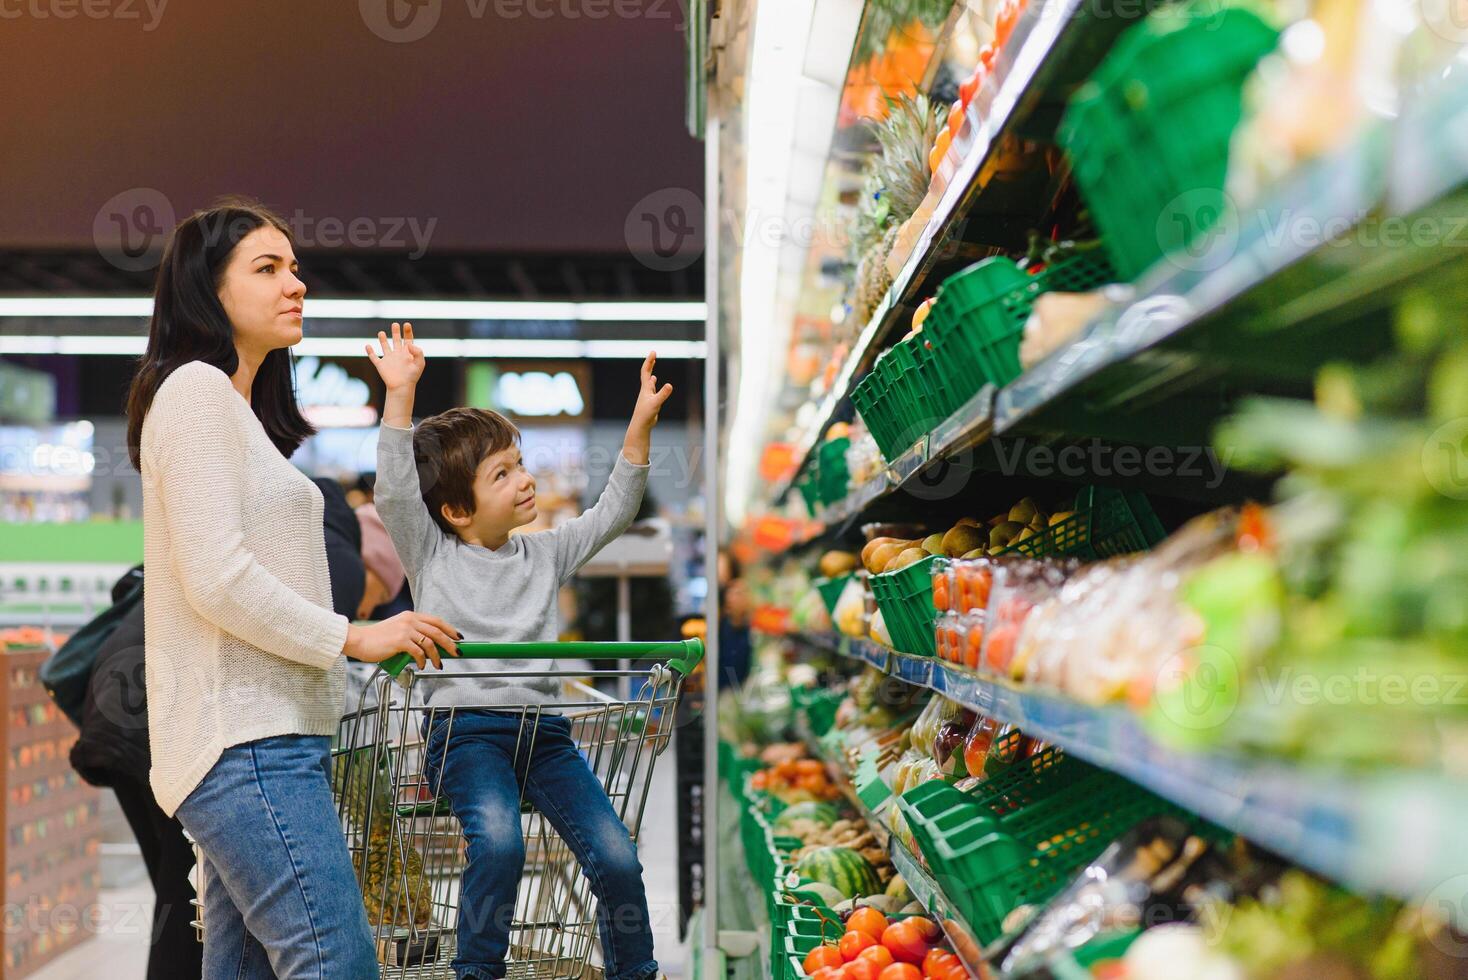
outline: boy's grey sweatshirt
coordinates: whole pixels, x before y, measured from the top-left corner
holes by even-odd
[[[462,632],[467,642],[552,642],[558,638],[558,590],[593,555],[631,525],[643,497],[649,466],[631,464],[620,451],[606,487],[593,507],[552,530],[514,535],[499,550],[468,544],[440,530],[423,502],[412,446],[413,430],[382,424],[379,440],[375,503],[408,575],[416,610],[439,617]],[[560,700],[562,678],[487,676],[436,680],[437,670],[419,675],[414,690],[435,706],[548,705]],[[554,660],[474,660],[443,657],[444,672],[483,672],[494,675],[518,672],[544,672],[558,669]]]

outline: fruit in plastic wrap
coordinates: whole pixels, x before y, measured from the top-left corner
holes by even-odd
[[[934,758],[944,776],[962,777],[968,774],[963,748],[966,737],[973,726],[974,712],[966,711],[963,715],[944,723],[939,729],[934,741]]]
[[[893,646],[891,637],[886,627],[880,608],[872,617],[869,634],[871,639],[878,643],[889,647]]]
[[[993,719],[985,716],[979,716],[975,721],[965,739],[963,747],[963,757],[967,772],[971,776],[978,776],[984,773],[990,747],[999,728],[999,723]]]
[[[912,727],[912,739],[914,748],[922,755],[930,758],[934,757],[934,743],[942,724],[961,718],[967,709],[963,705],[938,695],[934,695],[923,708]]]
[[[860,637],[864,635],[863,622],[865,615],[865,590],[862,581],[854,575],[845,585],[836,603],[833,619],[836,629],[845,636]]]

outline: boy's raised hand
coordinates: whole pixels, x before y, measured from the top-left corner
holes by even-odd
[[[673,391],[672,383],[666,383],[659,389],[656,376],[652,374],[656,359],[656,352],[649,352],[640,369],[640,390],[632,418],[633,425],[641,425],[650,430],[656,423],[661,408]]]
[[[423,374],[426,362],[423,350],[414,343],[412,323],[391,324],[391,338],[382,330],[377,335],[380,352],[369,342],[365,349],[370,361],[390,391],[413,386]]]
[[[656,424],[661,408],[673,391],[673,386],[669,383],[659,388],[656,376],[652,374],[656,359],[656,352],[650,352],[641,366],[639,394],[624,442],[623,453],[631,463],[645,466],[649,461],[651,428]]]

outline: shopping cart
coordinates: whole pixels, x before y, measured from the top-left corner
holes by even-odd
[[[682,682],[703,658],[701,640],[659,643],[459,643],[462,659],[659,661],[645,669],[571,669],[507,672],[490,669],[447,673],[411,671],[405,654],[377,668],[343,719],[332,750],[334,794],[376,942],[384,979],[453,977],[460,878],[466,859],[460,827],[427,775],[424,731],[428,721],[451,726],[462,706],[433,706],[429,685],[453,684],[492,674],[498,680],[558,677],[566,695],[554,705],[493,706],[494,710],[520,714],[520,746],[532,751],[541,713],[557,712],[571,719],[573,738],[636,842],[656,760],[670,742]],[[599,952],[595,900],[572,852],[544,817],[521,798],[521,819],[526,858],[510,931],[509,976],[543,978],[597,978],[602,972],[591,960]],[[201,908],[195,924],[201,939],[204,927]],[[632,691],[622,699],[606,689]]]

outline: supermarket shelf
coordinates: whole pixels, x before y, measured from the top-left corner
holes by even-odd
[[[894,493],[934,463],[976,444],[988,436],[995,391],[994,387],[986,385],[962,407],[928,433],[911,448],[876,476],[854,489],[844,499],[820,512],[819,518],[826,530],[840,527],[862,513],[875,502]]]
[[[1347,148],[1300,168],[1256,206],[1239,209],[1235,232],[1219,232],[1201,254],[1161,262],[1139,283],[1134,298],[1105,312],[1076,341],[1026,372],[996,396],[994,433],[1062,432],[1160,444],[1205,438],[1231,391],[1281,386],[1307,394],[1317,368],[1327,360],[1371,355],[1389,339],[1380,313],[1409,285],[1458,258],[1463,200],[1448,198],[1468,181],[1468,146],[1450,136],[1468,124],[1468,71],[1459,70],[1428,95],[1408,105],[1398,119],[1369,131]]]
[[[957,142],[967,146],[946,189],[906,263],[852,345],[852,349],[819,406],[814,422],[796,442],[797,469],[790,479],[776,485],[771,499],[782,503],[809,456],[846,401],[861,373],[867,369],[920,291],[934,283],[936,271],[956,257],[955,244],[963,241],[969,219],[980,212],[996,226],[1006,223],[1002,215],[1015,208],[1038,215],[1044,206],[1035,187],[995,178],[989,170],[1003,143],[1013,135],[1040,140],[1053,134],[1065,93],[1097,64],[1112,40],[1137,14],[1082,0],[1037,0],[1029,5],[996,63],[996,73],[1004,72],[998,86],[986,86],[975,99]]]
[[[819,742],[807,736],[807,744],[811,751],[825,763],[828,773],[848,802],[861,816],[892,860],[894,868],[907,884],[915,900],[921,903],[940,926],[971,976],[980,977],[989,975],[982,956],[982,948],[933,877],[903,843],[888,832],[882,813],[892,804],[890,800],[874,811],[866,806],[857,793],[841,760],[833,759],[821,752]]]
[[[911,683],[922,685],[1121,775],[1316,872],[1362,892],[1416,898],[1449,891],[1456,902],[1468,881],[1468,830],[1461,817],[1468,809],[1468,785],[1434,774],[1390,770],[1346,773],[1274,760],[1173,750],[1151,738],[1135,715],[1121,707],[1095,708],[1060,696],[1022,690],[985,680],[962,668],[939,661],[897,653],[871,642],[843,637],[802,634],[801,641],[870,664]],[[1468,919],[1468,907],[1456,906],[1457,913]]]

